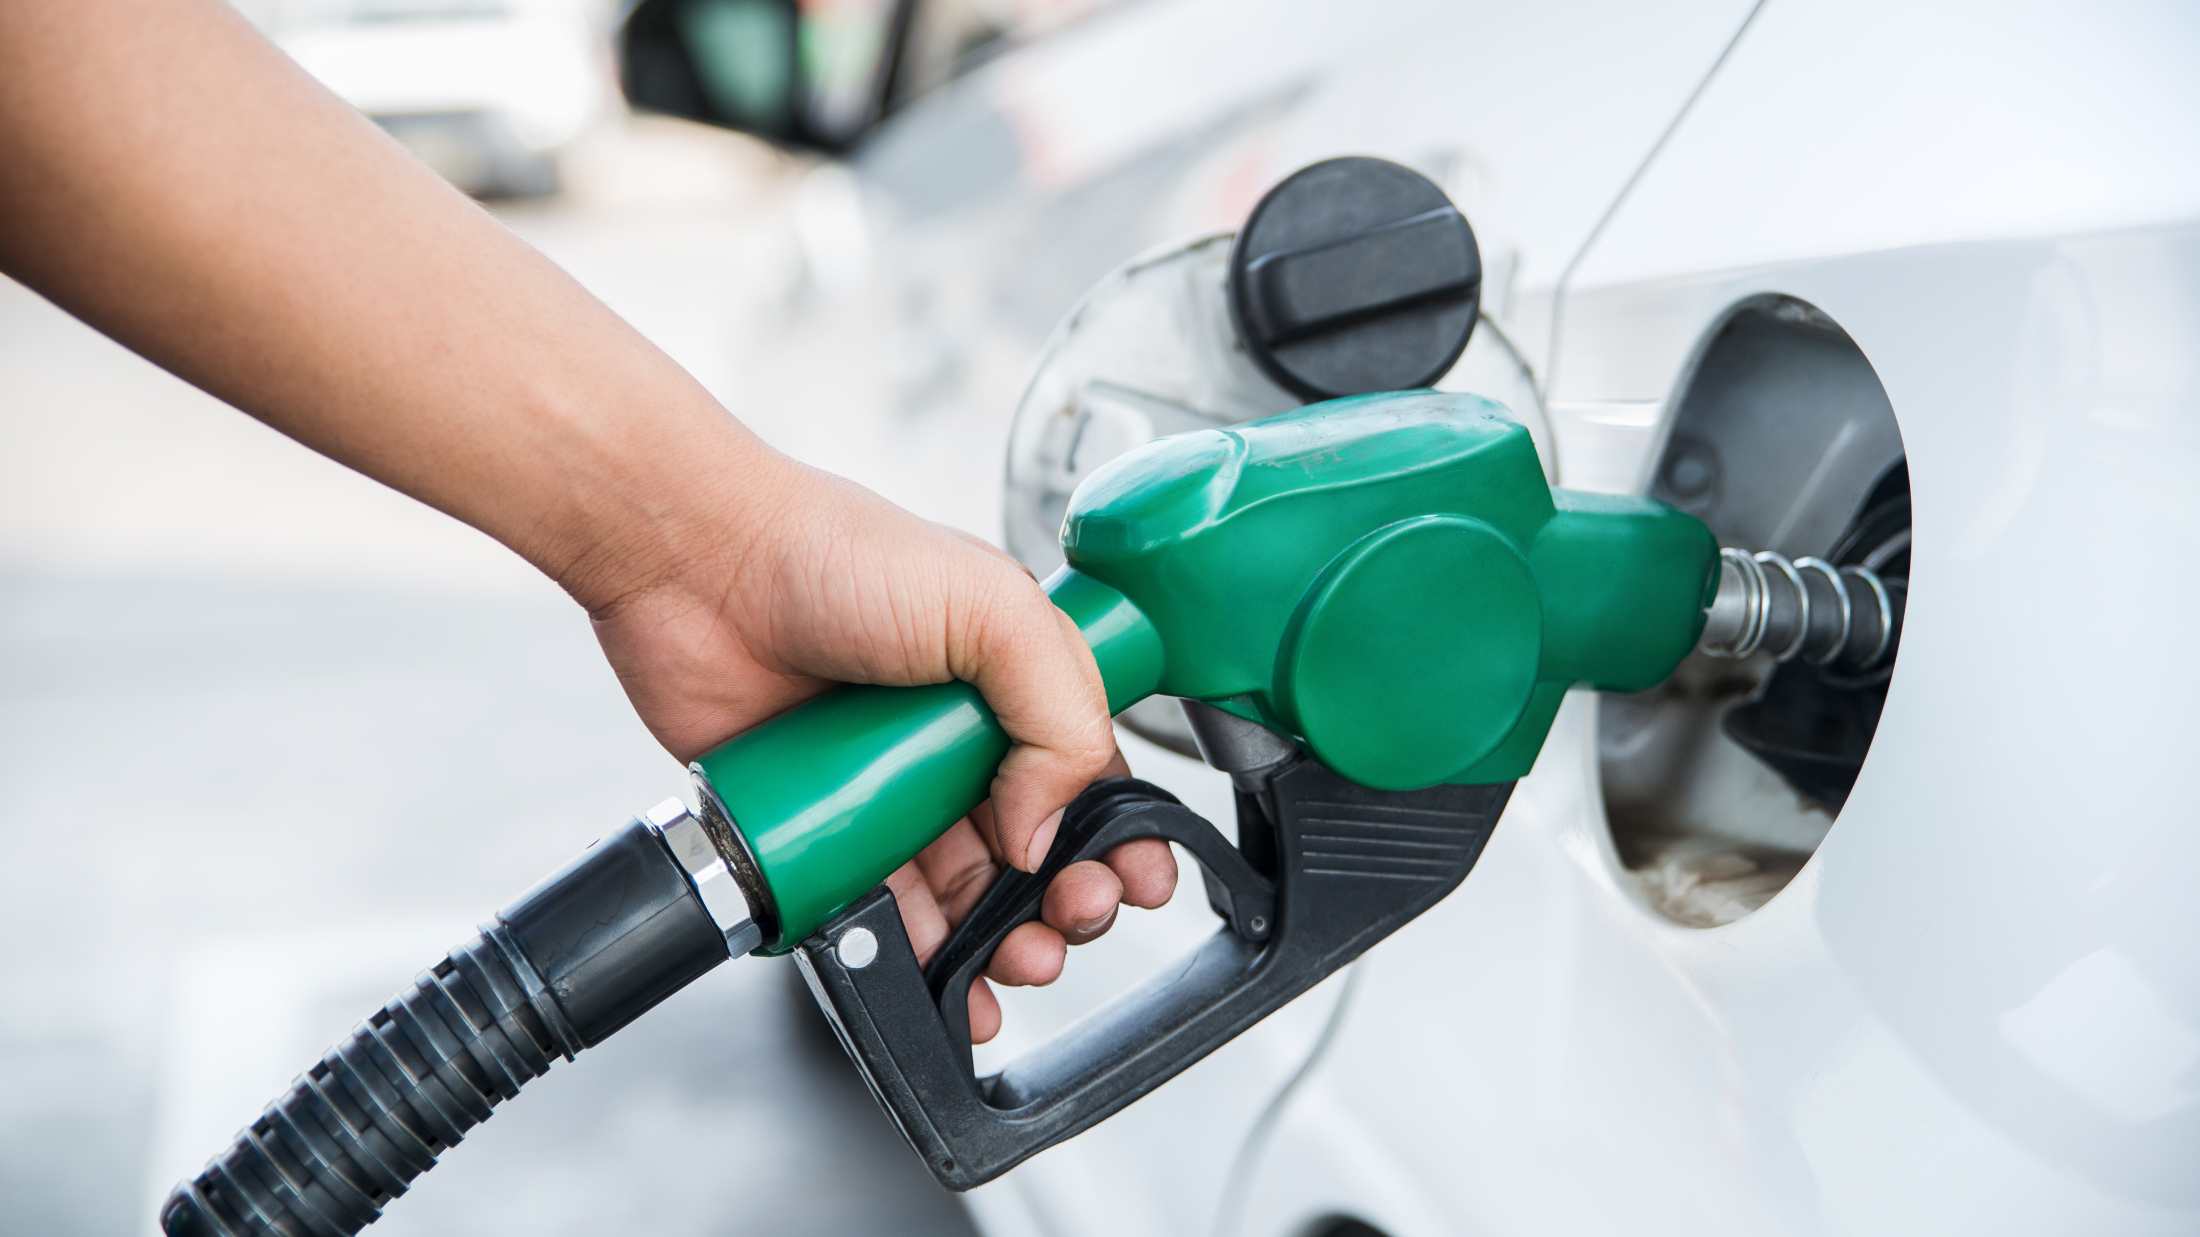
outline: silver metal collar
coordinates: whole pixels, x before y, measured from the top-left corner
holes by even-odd
[[[741,956],[763,945],[763,931],[731,869],[696,816],[676,797],[654,806],[642,818],[657,832],[685,873],[709,915],[724,936],[730,955]]]

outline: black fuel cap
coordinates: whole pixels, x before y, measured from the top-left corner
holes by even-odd
[[[1312,399],[1429,386],[1459,358],[1478,320],[1481,267],[1477,242],[1464,216],[1433,181],[1386,159],[1354,156],[1320,161],[1290,175],[1261,198],[1237,236],[1229,266],[1229,304],[1240,338],[1265,373],[1293,393]]]

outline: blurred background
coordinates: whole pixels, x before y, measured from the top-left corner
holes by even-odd
[[[18,286],[0,279],[0,826],[11,860],[0,868],[0,985],[0,1228],[55,1236],[147,1231],[157,1200],[328,1044],[531,879],[685,780],[636,722],[571,602],[487,539],[319,458],[135,358]],[[928,515],[998,538],[1001,440],[1033,341],[1123,249],[1108,235],[1052,260],[1042,293],[1009,306],[1024,336],[991,347],[940,312],[939,299],[974,295],[953,280],[880,278],[873,232],[841,152],[894,105],[962,83],[1006,49],[1037,45],[1107,7],[1084,0],[860,0],[664,5],[670,16],[580,0],[255,0],[241,7],[288,52],[638,325],[772,442]],[[725,967],[583,1061],[557,1070],[451,1156],[464,1167],[429,1175],[376,1232],[967,1233],[969,1225],[875,1111],[788,966]],[[979,184],[1027,179],[1041,162],[997,121],[959,126],[976,139],[881,150],[882,177],[921,215]],[[623,53],[678,111],[709,111],[773,140],[629,110],[618,87]],[[684,23],[680,45],[718,51],[668,68],[614,38],[627,17]]]

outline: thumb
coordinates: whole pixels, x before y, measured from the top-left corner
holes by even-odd
[[[1118,759],[1103,681],[1089,649],[1073,622],[1050,602],[1038,584],[1018,571],[1004,571],[980,623],[959,625],[968,637],[949,652],[955,676],[976,685],[1012,741],[990,789],[996,852],[1011,865],[1032,872],[1043,862],[1067,803]]]

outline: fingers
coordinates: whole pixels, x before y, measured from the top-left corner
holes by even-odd
[[[1145,909],[1159,908],[1173,896],[1178,873],[1174,854],[1167,843],[1159,839],[1143,839],[1120,845],[1109,852],[1103,860],[1119,882],[1119,900],[1123,903]],[[1100,777],[1128,777],[1130,772],[1127,763],[1118,750]],[[1071,944],[1081,944],[1105,930],[1104,926],[1086,936],[1078,936],[1071,923],[1050,918],[1050,922],[1071,936]],[[1073,865],[1065,874],[1080,865]]]
[[[1042,986],[1053,982],[1060,975],[1066,956],[1067,944],[1060,932],[1039,921],[1032,921],[1020,925],[1011,931],[998,948],[985,971],[986,978],[1012,986]]]
[[[1050,884],[1042,900],[1040,919],[1016,927],[997,949],[982,978],[973,983],[968,998],[972,1043],[986,1043],[997,1035],[1004,1019],[999,999],[986,980],[1016,986],[1041,986],[1054,982],[1063,972],[1068,946],[1093,940],[1111,928],[1121,903],[1148,907],[1162,905],[1173,892],[1178,872],[1170,848],[1155,838],[1117,846],[1102,862],[1084,861],[1067,866]],[[910,864],[889,877],[920,963],[929,960],[990,884],[999,867],[972,821],[959,822]]]
[[[945,941],[951,927],[939,900],[921,872],[919,864],[913,861],[890,874],[886,883],[893,892],[919,965],[927,962]],[[1002,1024],[1002,1012],[997,998],[983,977],[973,981],[968,998],[970,1034],[973,1043],[985,1043],[997,1035]],[[1029,967],[1034,960],[1027,945],[1020,948],[1020,966]],[[1061,965],[1057,958],[1053,970],[1058,975]],[[958,823],[958,828],[968,830],[968,821]],[[992,861],[987,857],[988,871]]]
[[[1126,890],[1117,873],[1108,865],[1094,861],[1081,861],[1065,868],[1049,885],[1042,898],[1041,921],[1055,929],[1069,945],[1084,944],[1103,934],[1113,922]]]
[[[991,786],[995,844],[1004,861],[1029,872],[1038,869],[1059,827],[1063,806],[1118,759],[1103,685],[1089,650],[1069,618],[1053,606],[1036,583],[1003,566],[987,579],[992,595],[980,621],[969,625],[963,647],[951,649],[954,674],[977,687],[1014,743]]]
[[[903,865],[888,876],[886,882],[893,894],[914,954],[920,965],[928,961],[945,941],[950,928],[935,896],[914,861]]]
[[[969,991],[968,1003],[970,1036],[974,1044],[989,1042],[997,1034],[1002,1024],[1002,1012],[997,998],[984,978],[974,980]]]
[[[975,548],[997,558],[1033,579],[1037,578],[1030,569],[1006,550],[980,535],[958,527],[942,524],[934,524],[937,528]]]
[[[1122,902],[1132,906],[1147,909],[1157,908],[1168,902],[1176,887],[1178,870],[1174,855],[1168,844],[1157,837],[1124,843],[1111,850],[1104,860],[1119,882]]]
[[[919,966],[929,961],[946,939],[950,929],[942,907],[914,861],[890,873],[886,883],[893,892]],[[999,949],[986,974],[1006,977],[1001,981],[1016,984],[1045,984],[1059,975],[1067,947],[1059,934],[1035,921],[1012,932]],[[997,1035],[1003,1021],[999,1002],[984,978],[978,978],[969,989],[968,1008],[972,1043],[985,1043]]]
[[[959,925],[999,873],[999,863],[969,817],[953,825],[913,860],[950,928]]]

